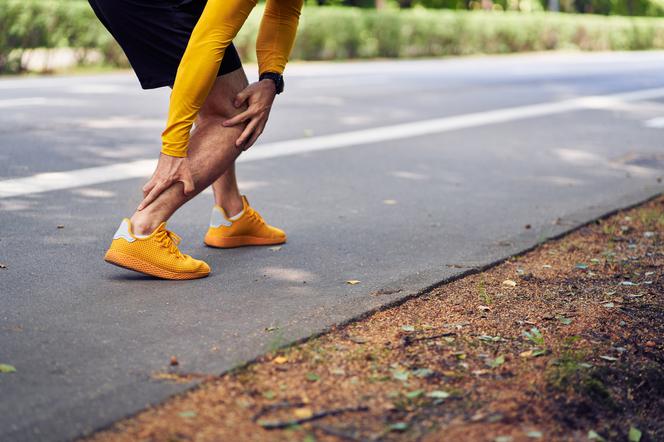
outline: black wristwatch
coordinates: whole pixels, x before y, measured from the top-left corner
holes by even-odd
[[[259,75],[259,81],[266,79],[272,80],[275,84],[276,94],[280,94],[284,89],[284,80],[282,75],[277,73],[271,72],[265,72]]]

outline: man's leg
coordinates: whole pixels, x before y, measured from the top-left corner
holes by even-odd
[[[233,216],[239,213],[243,210],[243,201],[238,186],[235,171],[235,164],[234,164],[226,170],[223,175],[212,184],[214,196],[215,205],[222,207],[228,216]]]
[[[223,127],[222,122],[243,111],[245,107],[235,108],[231,99],[248,85],[244,71],[239,69],[228,74],[218,77],[199,115],[199,124],[190,139],[188,156],[195,187],[194,192],[188,195],[184,195],[182,183],[176,183],[164,192],[153,202],[141,211],[135,212],[131,218],[134,234],[149,234],[172,215],[178,208],[210,185],[233,166],[234,162],[241,152],[235,145],[236,140],[242,132],[244,126]]]

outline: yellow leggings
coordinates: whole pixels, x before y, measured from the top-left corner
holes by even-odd
[[[208,0],[205,8],[193,31],[179,66],[171,95],[167,126],[162,135],[162,152],[167,155],[184,158],[187,154],[190,132],[195,119],[214,83],[225,51],[246,20],[249,14],[256,4],[256,0]],[[283,73],[287,61],[294,42],[303,0],[267,0],[263,17],[260,26],[256,45],[259,73],[270,72]]]

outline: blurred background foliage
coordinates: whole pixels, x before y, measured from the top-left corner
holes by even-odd
[[[306,0],[297,41],[291,58],[303,60],[327,60],[382,57],[413,57],[503,53],[562,49],[581,50],[628,50],[664,48],[664,18],[664,0]],[[128,67],[127,62],[121,50],[99,22],[85,0],[0,0],[0,72],[16,73],[24,71],[32,48],[72,48],[79,64],[90,63],[90,52],[99,55],[95,59],[108,66]],[[255,61],[255,39],[262,11],[261,5],[250,17],[235,42],[245,61]],[[548,7],[565,13],[546,12]]]

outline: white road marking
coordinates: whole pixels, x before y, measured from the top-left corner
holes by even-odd
[[[113,117],[101,119],[88,119],[80,120],[80,125],[83,127],[97,129],[125,129],[148,128],[154,128],[163,129],[164,123],[164,119],[152,119],[142,118],[135,116],[130,116],[128,117]]]
[[[76,106],[87,105],[87,103],[81,100],[63,99],[51,99],[43,97],[25,97],[27,98],[4,99],[0,100],[0,108],[6,108],[28,106]]]
[[[657,118],[650,119],[644,122],[643,125],[644,127],[653,128],[664,128],[664,117],[655,117]]]
[[[625,102],[651,99],[664,97],[664,88],[657,88],[599,96],[590,96],[554,102],[508,108],[414,122],[347,132],[264,144],[245,153],[239,157],[238,162],[247,162],[340,148],[351,146],[356,146],[446,132],[456,130],[502,123],[585,109],[608,109]],[[0,198],[6,198],[49,191],[60,190],[129,179],[150,176],[155,168],[156,160],[145,159],[126,163],[61,172],[43,173],[27,177],[0,181]]]

